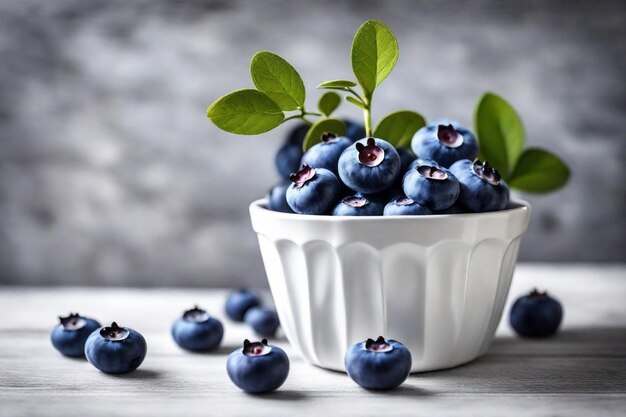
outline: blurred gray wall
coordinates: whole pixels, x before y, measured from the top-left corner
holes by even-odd
[[[626,156],[626,2],[622,1],[296,1],[256,1],[2,0],[0,8],[0,284],[216,285],[266,285],[255,236],[249,225],[247,203],[263,194],[278,179],[273,169],[273,156],[289,126],[259,137],[237,137],[221,132],[205,119],[206,106],[225,92],[251,85],[247,66],[255,50],[270,49],[287,58],[300,72],[308,87],[310,108],[320,95],[314,86],[331,78],[351,78],[349,51],[353,33],[366,18],[376,17],[387,23],[399,38],[401,54],[397,68],[376,94],[374,119],[394,109],[413,108],[429,118],[448,116],[470,124],[474,104],[484,90],[494,90],[512,102],[524,119],[530,145],[542,145],[562,155],[574,171],[571,182],[565,190],[548,196],[523,196],[533,204],[533,220],[522,246],[522,261],[626,261],[626,194],[624,161]],[[359,114],[344,104],[342,115],[358,118]]]

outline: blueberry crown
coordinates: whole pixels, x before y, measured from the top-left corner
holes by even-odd
[[[208,320],[209,316],[205,310],[200,308],[196,305],[192,309],[186,310],[183,314],[183,319],[190,321],[197,322],[203,322],[207,320]]]
[[[385,154],[384,150],[376,145],[375,138],[369,137],[366,141],[366,145],[360,142],[356,142],[355,146],[358,153],[358,159],[361,164],[369,167],[373,167],[377,166],[384,160]]]
[[[58,316],[60,324],[66,329],[69,330],[76,330],[83,327],[85,324],[85,320],[77,313],[69,313],[68,316],[62,317],[64,316]]]
[[[365,349],[369,351],[378,352],[388,352],[394,348],[380,335],[376,340],[369,338],[365,341]]]
[[[489,183],[493,185],[497,185],[501,182],[501,177],[499,173],[495,168],[491,167],[487,161],[482,162],[478,159],[476,159],[473,164],[472,168],[475,174],[479,176]]]
[[[130,333],[127,329],[122,327],[118,326],[116,322],[112,322],[111,326],[101,328],[100,335],[104,338],[111,341],[121,341],[126,339]]]
[[[454,128],[451,124],[446,125],[438,125],[437,131],[437,135],[439,142],[450,148],[457,148],[463,144],[463,136],[458,132]]]
[[[264,338],[259,342],[251,342],[246,338],[243,343],[243,347],[242,351],[244,355],[251,357],[260,356],[266,355],[271,352],[271,348],[268,344],[268,340]]]
[[[315,169],[305,164],[304,164],[298,172],[290,174],[290,179],[294,184],[295,188],[300,188],[309,181],[315,176]]]

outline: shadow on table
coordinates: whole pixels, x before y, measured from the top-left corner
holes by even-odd
[[[440,384],[447,389],[456,389],[460,392],[522,393],[584,393],[621,394],[626,393],[626,328],[580,328],[563,330],[553,337],[545,339],[526,339],[514,337],[496,338],[487,354],[475,361],[449,370],[424,373],[411,376],[409,382],[419,383],[420,378],[428,379],[429,384]]]
[[[257,394],[246,394],[251,398],[263,400],[300,401],[308,399],[309,397],[305,392],[293,390],[284,390],[280,389],[272,392]]]
[[[150,369],[141,369],[141,368],[132,372],[123,374],[106,374],[109,376],[115,378],[125,379],[148,380],[152,380],[157,379],[161,377],[163,373],[161,372]]]

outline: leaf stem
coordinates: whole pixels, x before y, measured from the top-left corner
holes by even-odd
[[[347,91],[351,93],[351,94],[355,96],[355,98],[365,106],[366,104],[364,99],[355,91],[352,88],[348,87],[347,86],[346,91]]]
[[[363,101],[364,107],[363,111],[364,115],[364,121],[366,133],[367,138],[372,136],[371,110],[372,98],[373,97],[366,95]]]

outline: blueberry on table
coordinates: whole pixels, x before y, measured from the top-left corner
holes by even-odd
[[[257,295],[248,289],[243,288],[232,291],[227,297],[225,305],[225,312],[228,318],[234,321],[243,322],[246,313],[251,307],[261,306],[261,301]]]
[[[171,330],[172,336],[175,341],[181,348],[192,351],[208,351],[217,348],[221,342],[224,332],[223,326],[221,322],[215,318],[212,317],[204,310],[196,306],[184,312],[181,318],[179,318],[174,322]]]
[[[85,343],[90,334],[101,326],[99,322],[90,318],[81,316],[77,313],[71,313],[65,317],[59,316],[59,323],[53,329],[51,333],[51,341],[54,347],[62,354],[69,357],[83,357]]]
[[[369,199],[364,196],[357,194],[357,195],[345,197],[339,203],[332,211],[333,216],[376,216],[383,215],[384,205],[373,199]]]
[[[400,172],[401,166],[400,156],[394,147],[384,140],[371,137],[358,141],[344,150],[338,161],[338,170],[341,180],[351,189],[364,194],[373,194],[378,193],[392,186]]]
[[[385,206],[383,214],[386,216],[409,215],[428,215],[432,214],[432,211],[426,207],[421,205],[413,200],[403,195],[394,198]]]
[[[422,128],[415,133],[411,144],[413,152],[421,159],[432,159],[444,167],[448,168],[455,162],[459,160],[466,159],[472,160],[478,156],[478,144],[474,135],[471,131],[454,121],[445,119],[434,122]]]
[[[287,355],[280,347],[269,345],[266,338],[259,342],[251,342],[246,339],[243,344],[243,348],[237,349],[230,354],[227,360],[227,372],[230,379],[236,386],[245,391],[251,393],[261,393],[275,390],[281,386],[287,378],[289,373],[290,363]]]
[[[555,334],[562,320],[563,312],[561,304],[555,299],[551,297],[545,292],[540,292],[535,289],[529,294],[518,298],[513,305],[510,312],[510,323],[513,328],[520,336],[532,338],[541,338],[551,336]]]
[[[286,198],[286,192],[291,183],[292,182],[285,181],[277,184],[271,188],[268,194],[268,208],[273,211],[283,212],[288,213],[294,213],[287,203]]]
[[[352,345],[345,354],[345,365],[348,375],[359,385],[364,388],[374,390],[386,390],[395,388],[404,382],[410,374],[412,360],[410,352],[402,343],[379,336],[377,340],[369,339]]]
[[[308,214],[313,215],[324,214],[329,211],[337,199],[340,191],[340,184],[336,176],[329,170],[322,168],[315,168],[305,165],[297,173],[291,174],[292,185],[288,188],[286,195],[287,202],[294,212],[301,214]]]
[[[411,164],[403,179],[403,189],[406,196],[423,206],[429,207],[432,210],[443,210],[449,208],[456,202],[460,192],[460,186],[456,177],[448,170],[430,161],[425,161],[420,159]]]
[[[319,168],[326,168],[338,176],[338,161],[342,153],[345,149],[353,144],[353,141],[347,137],[341,137],[329,132],[325,132],[321,138],[321,142],[311,147],[302,157],[301,164]]]
[[[124,327],[120,327],[114,322],[108,327],[103,327],[98,331],[94,331],[87,340],[85,346],[85,355],[90,363],[102,372],[112,374],[127,373],[137,369],[144,360],[147,350],[146,342],[143,336],[138,332],[130,328]]]
[[[508,187],[496,169],[490,166],[486,160],[483,164],[480,160],[471,161],[466,159],[455,162],[450,168],[450,170],[460,183],[460,191],[458,202],[463,206],[473,212],[483,212],[503,210],[508,206],[509,198],[509,191]]]
[[[253,307],[245,314],[244,321],[247,324],[251,326],[255,333],[262,337],[274,337],[280,324],[278,316],[275,310],[267,307]]]

